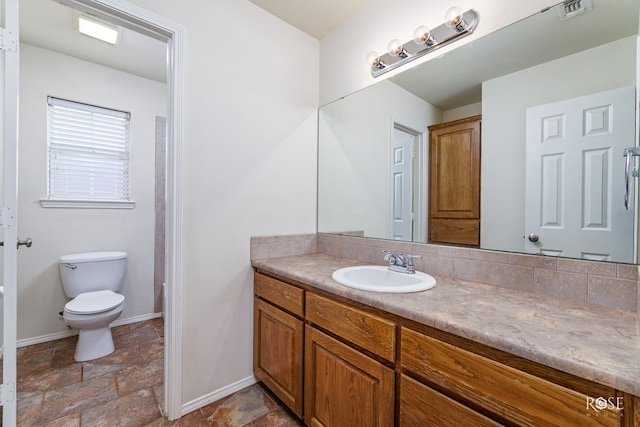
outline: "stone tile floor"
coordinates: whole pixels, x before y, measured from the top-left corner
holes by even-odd
[[[26,347],[18,348],[18,426],[77,427],[191,426],[260,427],[303,426],[301,422],[293,415],[267,390],[258,383],[171,422],[162,417],[164,352],[163,323],[162,318],[112,328],[116,350],[112,354],[96,360],[76,363],[73,358],[77,336]]]

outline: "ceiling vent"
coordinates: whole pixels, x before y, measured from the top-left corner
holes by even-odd
[[[593,9],[592,0],[566,0],[557,6],[557,9],[560,16],[560,20],[563,21],[573,18],[584,13],[589,10]]]

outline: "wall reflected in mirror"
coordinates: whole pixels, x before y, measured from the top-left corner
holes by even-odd
[[[624,148],[637,145],[636,116],[638,0],[605,1],[592,0],[592,9],[568,19],[561,19],[558,5],[518,22],[320,108],[319,117],[318,232],[429,243],[429,126],[481,115],[480,196],[479,247],[486,249],[628,263],[636,263],[635,197],[630,210],[624,209]]]

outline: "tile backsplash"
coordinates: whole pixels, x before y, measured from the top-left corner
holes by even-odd
[[[307,234],[302,235],[251,237],[251,260],[314,253],[323,253],[334,256],[383,265],[383,249],[413,254],[422,255],[422,259],[415,260],[416,269],[435,275],[446,276],[463,281],[476,282],[523,291],[582,304],[598,305],[621,310],[637,312],[640,305],[640,296],[638,292],[638,266],[634,265],[558,258],[457,247],[390,241],[358,237],[324,234]]]

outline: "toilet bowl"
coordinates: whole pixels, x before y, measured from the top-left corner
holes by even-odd
[[[62,282],[65,293],[71,300],[65,306],[63,312],[63,318],[67,326],[80,330],[74,358],[78,362],[96,359],[107,355],[113,352],[115,348],[109,325],[120,316],[125,306],[125,297],[117,292],[121,289],[126,271],[127,257],[126,252],[94,252],[60,256],[59,263]]]

